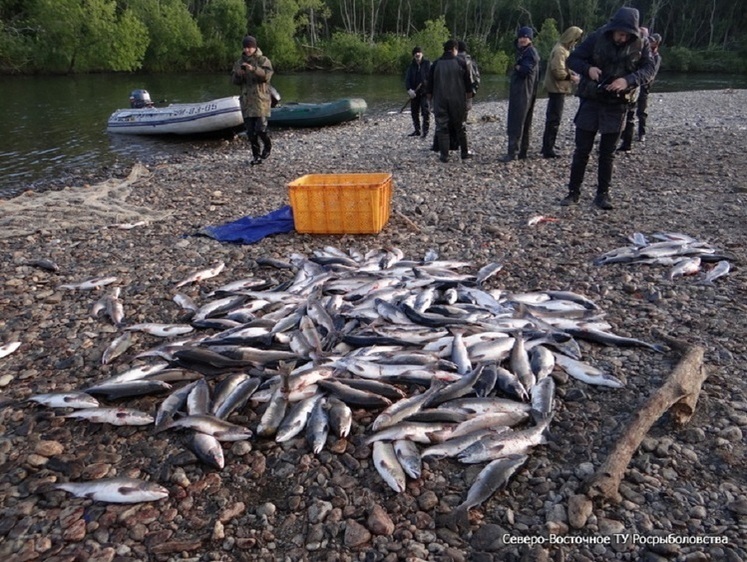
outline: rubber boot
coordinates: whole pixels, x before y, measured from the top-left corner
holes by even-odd
[[[635,123],[631,121],[628,121],[624,130],[621,137],[621,144],[617,150],[621,152],[627,152],[631,150],[635,126]]]
[[[541,153],[544,158],[558,158],[559,156],[555,149],[555,144],[559,128],[557,125],[548,124],[545,128]]]
[[[256,165],[261,164],[262,160],[261,158],[260,151],[259,136],[256,134],[252,134],[254,135],[249,136],[249,140],[252,152],[253,158],[251,162],[252,166]]]
[[[449,136],[448,132],[446,133],[441,133],[437,134],[438,139],[438,143],[440,155],[440,161],[446,163],[449,159]]]
[[[413,111],[411,114],[414,130],[409,136],[414,137],[420,136],[421,132],[420,119],[418,113]]]
[[[272,147],[272,143],[268,133],[264,132],[258,134],[263,144],[263,149],[260,155],[261,159],[265,159],[269,157]]]
[[[561,200],[560,205],[563,206],[568,206],[577,204],[579,200],[580,196],[580,186],[569,186],[569,192],[567,196]]]
[[[594,200],[594,204],[599,208],[605,210],[609,210],[614,209],[609,195],[608,188],[599,186],[596,196]]]
[[[461,159],[464,160],[472,158],[472,154],[469,153],[468,146],[466,129],[463,125],[461,129],[458,133],[458,140],[459,142]]]

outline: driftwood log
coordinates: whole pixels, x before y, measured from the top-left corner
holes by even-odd
[[[707,376],[706,370],[703,364],[704,348],[696,345],[690,345],[657,332],[656,336],[665,341],[674,349],[680,352],[681,358],[665,382],[636,413],[613,450],[594,475],[585,484],[585,495],[591,499],[600,497],[616,502],[621,501],[619,486],[632,457],[651,427],[665,412],[670,411],[675,423],[681,425],[687,423],[693,414],[698,400],[702,384]]]

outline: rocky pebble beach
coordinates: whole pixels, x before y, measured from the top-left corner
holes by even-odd
[[[546,100],[537,100],[529,159],[504,164],[506,102],[475,102],[467,129],[473,158],[440,164],[427,139],[412,138],[409,114],[381,114],[327,129],[273,131],[272,157],[254,168],[244,137],[186,148],[183,155],[89,172],[75,183],[0,201],[0,312],[0,343],[20,342],[19,349],[0,360],[0,554],[2,560],[89,561],[191,560],[468,561],[546,560],[747,561],[747,477],[744,433],[747,429],[747,237],[745,206],[747,199],[747,90],[650,94],[648,140],[616,158],[610,212],[592,206],[597,165],[593,155],[578,206],[559,207],[568,182],[576,100],[569,98],[559,139],[560,159],[541,159],[539,152]],[[116,374],[136,362],[133,356],[162,342],[141,332],[127,354],[102,367],[102,353],[121,329],[89,310],[106,289],[68,290],[59,286],[101,276],[116,276],[127,325],[142,322],[181,323],[184,313],[173,301],[177,283],[194,272],[225,262],[221,275],[179,289],[196,300],[226,281],[250,276],[288,279],[293,274],[257,264],[256,259],[308,255],[325,246],[361,251],[395,247],[414,260],[434,249],[442,259],[504,264],[485,285],[506,291],[571,290],[596,301],[617,333],[657,343],[657,332],[704,349],[707,374],[693,417],[681,428],[666,414],[655,423],[634,456],[620,486],[621,502],[579,502],[585,481],[598,469],[645,400],[668,379],[680,355],[581,342],[584,359],[626,383],[619,389],[590,386],[556,372],[557,398],[548,443],[537,447],[505,487],[469,513],[469,528],[455,530],[442,521],[461,503],[480,468],[445,459],[424,461],[422,476],[397,494],[377,474],[365,436],[376,412],[355,408],[352,434],[344,439],[331,437],[318,455],[300,438],[282,444],[259,437],[225,444],[225,468],[218,471],[190,457],[178,437],[154,432],[152,426],[118,427],[63,418],[61,412],[25,401],[34,394],[77,389]],[[383,231],[375,235],[276,234],[251,245],[226,244],[198,234],[201,228],[271,212],[289,203],[287,183],[307,173],[389,172],[393,177],[392,213]],[[601,254],[626,244],[633,233],[684,232],[732,256],[730,273],[710,285],[697,283],[699,275],[668,279],[666,266],[592,263]],[[53,489],[53,483],[126,476],[160,483],[170,494],[160,501],[125,505],[96,502]],[[230,420],[256,429],[262,408],[250,403]],[[153,412],[161,398],[146,396],[126,400],[126,405]],[[60,266],[53,272],[33,264],[43,258]],[[539,215],[553,220],[529,225]]]

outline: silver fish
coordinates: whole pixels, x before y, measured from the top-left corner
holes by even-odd
[[[94,423],[105,423],[118,426],[150,425],[154,422],[154,418],[145,412],[138,410],[126,408],[97,408],[79,409],[62,417],[71,418],[84,419]]]
[[[178,288],[191,283],[196,283],[219,275],[225,267],[225,262],[220,262],[212,267],[193,273],[175,285]]]
[[[304,430],[310,417],[312,411],[316,405],[322,398],[323,394],[314,394],[313,396],[295,403],[284,417],[277,430],[275,437],[275,442],[286,442],[298,435]]]
[[[252,438],[252,431],[248,428],[222,420],[213,416],[207,415],[190,415],[164,424],[155,431],[159,432],[167,429],[178,428],[185,428],[211,435],[220,441],[231,441],[246,440]]]
[[[489,435],[498,433],[509,430],[509,427],[494,426],[496,427],[476,429],[475,431],[454,437],[453,436],[443,442],[432,445],[422,451],[422,458],[431,457],[441,458],[448,457],[455,457],[476,442]]]
[[[671,281],[676,277],[681,276],[693,275],[700,272],[701,258],[696,256],[697,257],[689,257],[679,260],[667,274],[667,278]]]
[[[106,276],[104,277],[99,277],[90,279],[80,282],[60,285],[59,288],[68,289],[89,290],[99,288],[109,284],[117,282],[118,278],[114,276]]]
[[[60,268],[54,261],[44,258],[39,259],[35,259],[24,263],[24,265],[30,265],[28,266],[38,267],[45,270],[53,272],[58,272]]]
[[[504,427],[512,427],[524,422],[529,416],[528,412],[489,412],[487,413],[478,414],[473,417],[458,424],[453,430],[450,435],[450,439],[454,439],[482,429],[494,429]]]
[[[614,388],[621,388],[625,386],[623,382],[617,378],[589,364],[573,359],[561,354],[554,353],[556,364],[562,368],[567,374],[576,379],[589,384],[609,387]]]
[[[184,406],[190,393],[195,387],[199,381],[195,381],[173,392],[165,399],[160,404],[156,413],[155,420],[155,424],[157,428],[173,420],[175,413]]]
[[[169,493],[167,489],[155,483],[129,478],[120,477],[89,482],[73,482],[56,484],[55,488],[69,492],[78,497],[86,497],[96,501],[111,503],[135,503],[155,501],[168,497]]]
[[[422,461],[419,449],[415,443],[409,440],[394,440],[393,445],[395,455],[406,475],[414,479],[420,478],[422,473]]]
[[[406,488],[406,475],[401,465],[398,460],[392,443],[384,441],[375,441],[373,445],[372,460],[377,471],[387,484],[397,493],[403,492]]]
[[[379,441],[392,441],[402,439],[407,439],[418,443],[429,444],[439,442],[448,438],[450,433],[454,429],[454,424],[448,423],[433,423],[411,422],[405,421],[381,430],[367,437],[364,443],[369,444]]]
[[[460,462],[467,464],[489,461],[513,455],[525,455],[535,446],[546,443],[545,433],[549,425],[549,419],[539,425],[523,430],[502,432],[495,435],[488,435],[468,447],[457,456]]]
[[[101,395],[105,396],[108,400],[114,400],[122,398],[145,395],[154,393],[167,391],[171,389],[171,385],[165,382],[153,378],[148,380],[136,380],[110,384],[100,384],[86,388],[86,392],[90,394]]]
[[[173,296],[172,300],[178,305],[186,312],[196,313],[199,308],[192,298],[182,293],[177,293]]]
[[[106,365],[121,355],[131,347],[134,342],[131,332],[124,332],[114,339],[107,347],[102,354],[101,361],[101,365]]]
[[[472,363],[471,363],[468,350],[463,338],[462,332],[458,331],[454,331],[452,346],[451,360],[457,367],[457,372],[462,375],[464,375],[472,370]]]
[[[502,263],[493,262],[487,264],[478,270],[476,277],[476,282],[479,287],[489,278],[496,274],[504,268]]]
[[[155,336],[164,337],[168,337],[178,335],[182,335],[194,331],[193,327],[189,325],[152,323],[141,323],[128,326],[124,328],[124,330],[131,331],[141,331]]]
[[[0,347],[0,358],[4,358],[17,350],[20,346],[22,342],[8,342]]]
[[[27,400],[39,403],[48,407],[57,408],[74,408],[78,409],[95,408],[99,406],[98,400],[94,397],[82,391],[71,391],[69,392],[60,392],[40,394],[29,397]]]
[[[211,405],[210,390],[205,379],[204,378],[197,380],[186,398],[187,408],[188,415],[206,415],[211,409]]]
[[[554,407],[555,384],[553,377],[545,377],[536,383],[531,390],[531,403],[532,407],[530,413],[536,424],[538,424],[549,418],[552,414]]]
[[[199,432],[195,432],[188,444],[198,458],[207,464],[219,469],[223,469],[225,465],[224,453],[220,441],[213,436]]]
[[[213,405],[213,414],[222,419],[227,419],[232,412],[244,406],[262,382],[258,377],[248,377],[237,384],[228,395],[220,397],[220,403],[216,395]]]
[[[555,359],[551,351],[542,345],[537,345],[530,350],[530,364],[537,381],[539,381],[546,377],[554,370],[555,364]]]
[[[308,421],[306,425],[306,440],[314,454],[318,454],[323,448],[326,442],[329,431],[329,420],[326,402],[326,398],[323,397],[315,403],[313,408],[310,413]]]
[[[287,383],[282,383],[277,386],[271,397],[266,409],[261,417],[257,430],[257,435],[264,437],[271,437],[275,435],[286,414],[289,402],[288,395]]]
[[[528,460],[528,455],[511,455],[504,458],[496,459],[485,466],[480,472],[471,486],[464,501],[455,508],[455,512],[465,512],[472,508],[480,505],[493,495],[496,491],[505,486],[518,469]]]
[[[725,260],[721,260],[711,269],[707,271],[700,282],[702,284],[710,285],[717,279],[728,274],[730,270],[730,263]]]
[[[350,433],[352,422],[352,411],[349,406],[340,400],[334,397],[329,397],[327,400],[329,407],[329,421],[331,430],[340,438],[346,438]]]

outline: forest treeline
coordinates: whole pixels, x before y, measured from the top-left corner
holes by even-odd
[[[515,30],[527,24],[536,30],[535,44],[545,60],[562,30],[574,24],[589,32],[606,22],[622,4],[638,8],[642,25],[663,36],[663,70],[747,73],[747,13],[741,0],[644,0],[632,3],[615,0],[137,0],[0,0],[0,72],[7,74],[117,72],[176,72],[228,70],[241,51],[241,37],[250,32],[279,71],[319,69],[366,73],[403,73],[414,45],[421,45],[429,59],[440,57],[442,42],[451,37],[465,40],[484,73],[505,73],[512,59]]]

